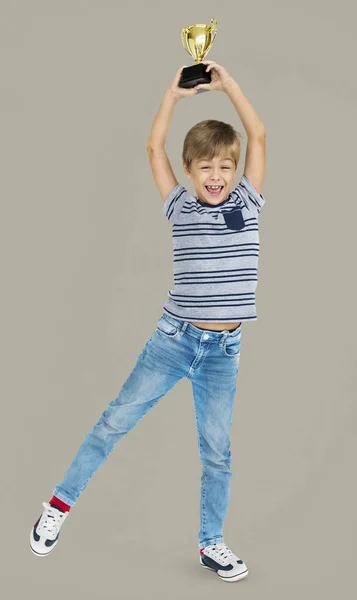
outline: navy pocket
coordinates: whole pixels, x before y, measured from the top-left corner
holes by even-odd
[[[238,209],[231,210],[233,211],[223,213],[224,218],[226,224],[229,229],[235,230],[239,230],[245,227],[245,222],[242,214],[242,210],[238,208]]]

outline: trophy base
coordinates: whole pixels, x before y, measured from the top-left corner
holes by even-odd
[[[183,68],[181,74],[181,78],[179,82],[179,87],[184,88],[192,88],[199,84],[205,84],[211,82],[211,73],[206,71],[206,66],[202,62],[197,64]]]

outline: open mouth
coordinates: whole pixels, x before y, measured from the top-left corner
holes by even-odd
[[[219,186],[217,189],[214,185],[213,189],[211,186],[205,186],[210,195],[215,197],[219,196],[222,191],[224,187],[225,186]]]

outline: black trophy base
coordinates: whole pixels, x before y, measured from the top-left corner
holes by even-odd
[[[211,72],[206,73],[206,66],[202,62],[197,64],[183,68],[181,74],[181,78],[179,82],[179,87],[186,88],[192,88],[199,84],[205,84],[211,82]]]

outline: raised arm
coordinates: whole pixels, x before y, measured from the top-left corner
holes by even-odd
[[[236,110],[242,122],[247,134],[247,145],[245,161],[244,174],[253,185],[260,195],[265,174],[266,162],[266,133],[265,128],[251,104],[236,81],[233,79],[227,86],[225,90]]]
[[[239,85],[223,66],[218,64],[213,61],[202,61],[207,67],[207,72],[211,71],[211,82],[208,84],[201,84],[197,87],[200,88],[215,91],[222,91],[226,93],[230,99],[238,114],[247,133],[247,147],[245,163],[244,174],[251,182],[260,195],[264,177],[266,161],[266,136],[265,127],[248,99],[243,93]]]
[[[177,101],[171,92],[167,90],[161,103],[153,124],[147,145],[148,156],[154,179],[164,202],[168,195],[178,183],[165,150],[166,139],[173,112],[174,107]]]
[[[172,82],[165,93],[154,121],[147,144],[148,155],[154,179],[163,200],[165,201],[169,194],[178,183],[173,171],[165,150],[166,140],[174,108],[180,98],[197,94],[197,88],[186,89],[177,87],[181,76],[181,72],[184,67],[181,67],[177,72]]]

